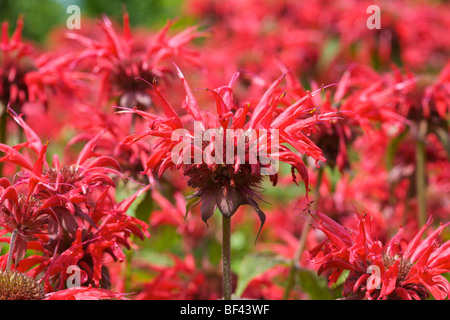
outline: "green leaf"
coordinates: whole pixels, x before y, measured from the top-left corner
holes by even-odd
[[[139,258],[143,260],[143,261],[147,261],[154,265],[157,265],[163,267],[168,267],[173,266],[174,263],[172,258],[167,254],[163,252],[159,252],[149,248],[145,248],[147,249],[141,250],[139,252]]]
[[[151,195],[151,189],[150,189],[145,193],[145,197],[143,197],[137,206],[135,210],[136,219],[137,218],[143,221],[148,221],[149,218],[151,213],[154,209],[154,203],[153,199]]]
[[[185,218],[185,220],[188,214],[190,209],[190,208],[197,205],[201,199],[201,197],[197,196],[195,197],[191,197],[186,203],[186,207]]]
[[[324,46],[324,50],[322,50],[322,53],[317,64],[319,70],[327,70],[330,65],[337,56],[338,55],[341,48],[340,47],[340,42],[338,38],[331,38],[326,41],[326,42]]]
[[[450,137],[448,129],[448,125],[446,128],[442,127],[436,127],[434,130],[435,133],[438,138],[446,151],[448,159],[450,159]]]
[[[283,261],[277,257],[272,255],[256,254],[252,254],[246,256],[242,261],[238,274],[238,280],[237,287],[235,292],[235,296],[240,297],[245,290],[251,280],[258,276],[262,274],[266,271],[281,263]]]
[[[326,175],[330,180],[331,184],[331,188],[332,192],[334,192],[336,188],[336,186],[339,181],[341,177],[341,174],[337,166],[333,167],[327,166],[324,167]]]
[[[304,269],[297,270],[297,274],[300,286],[304,292],[308,293],[310,299],[315,300],[332,300],[333,298],[329,290],[326,279],[318,276],[315,271]]]
[[[406,130],[391,140],[387,148],[386,161],[386,167],[388,171],[392,169],[395,156],[400,145],[407,135],[409,131],[407,128]]]

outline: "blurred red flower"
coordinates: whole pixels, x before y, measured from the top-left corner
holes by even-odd
[[[306,253],[311,262],[319,265],[318,274],[329,272],[329,285],[334,284],[345,270],[350,270],[344,284],[343,296],[371,299],[426,299],[430,292],[437,299],[441,300],[446,298],[450,291],[450,285],[448,281],[442,274],[450,271],[449,257],[450,253],[450,240],[443,243],[438,239],[440,234],[450,223],[442,224],[425,238],[421,239],[427,229],[431,224],[431,218],[412,239],[408,240],[404,237],[402,227],[385,245],[372,237],[371,228],[372,221],[369,215],[357,215],[358,223],[358,230],[352,230],[339,224],[321,212],[310,213],[312,225],[325,234],[325,239],[317,246]]]
[[[152,270],[156,272],[156,277],[145,283],[141,291],[133,299],[140,300],[209,300],[219,299],[219,289],[221,286],[220,274],[213,272],[207,272],[207,270],[200,270],[196,267],[194,258],[191,253],[187,255],[182,259],[173,255],[171,256],[174,262],[173,266],[159,266],[152,264],[151,265],[145,264],[140,267]]]
[[[113,98],[121,107],[138,107],[142,109],[148,109],[152,104],[150,88],[141,81],[135,79],[139,77],[152,81],[156,78],[166,81],[169,70],[167,66],[163,63],[167,60],[173,61],[177,59],[180,63],[188,62],[197,66],[196,53],[188,48],[187,44],[192,40],[205,34],[198,31],[196,27],[190,27],[170,38],[167,34],[173,22],[168,22],[164,28],[151,39],[137,35],[133,36],[129,24],[128,14],[124,11],[123,18],[123,31],[121,35],[114,29],[113,24],[107,16],[103,16],[100,24],[101,34],[92,33],[88,35],[84,35],[73,32],[67,33],[67,37],[75,40],[85,47],[81,51],[72,55],[72,66],[79,64],[81,69],[92,68],[95,78],[98,83],[96,104],[102,105]]]

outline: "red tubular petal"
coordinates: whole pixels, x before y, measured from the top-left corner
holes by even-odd
[[[120,166],[118,162],[113,158],[106,156],[100,156],[90,163],[86,168],[87,169],[95,167],[104,167],[109,166],[115,168],[116,170],[120,171]]]
[[[33,167],[33,171],[34,173],[37,177],[41,177],[42,175],[43,167],[45,160],[45,155],[47,150],[48,142],[42,146],[40,151],[39,154],[38,158]]]
[[[57,194],[49,198],[41,205],[41,209],[44,209],[57,206],[63,206],[68,203],[70,203],[70,199],[68,197],[61,195]]]
[[[4,152],[7,155],[4,155],[1,159],[0,157],[0,162],[2,162],[6,161],[11,162],[21,167],[30,171],[33,171],[33,167],[31,163],[22,155],[16,150],[13,148],[9,146],[4,144],[0,144],[0,151]]]
[[[104,131],[102,131],[89,141],[88,142],[83,148],[79,154],[76,164],[79,166],[83,164],[89,158],[94,156],[98,156],[98,154],[94,152],[94,149],[101,137],[104,133]]]
[[[398,263],[400,262],[397,260],[389,269],[385,271],[384,275],[382,275],[382,285],[380,293],[380,297],[386,297],[390,295],[395,289],[396,287],[397,277],[399,270]]]
[[[261,119],[267,112],[271,105],[270,102],[272,98],[272,96],[276,88],[282,81],[285,78],[286,74],[284,74],[281,76],[275,81],[272,84],[267,90],[256,107],[249,122],[249,129],[254,129]]]
[[[202,115],[201,117],[199,106],[195,97],[192,92],[192,91],[180,69],[175,65],[176,70],[177,68],[178,75],[180,78],[184,86],[186,93],[185,105],[187,109],[187,111],[191,114],[195,121],[200,121],[203,127]],[[204,129],[204,127],[201,128]]]
[[[365,274],[361,275],[355,283],[353,287],[353,288],[352,292],[355,293],[357,292],[359,287],[364,283],[365,283],[370,276],[368,273],[363,273]]]
[[[6,21],[2,23],[2,28],[0,44],[1,45],[0,49],[3,51],[7,51],[9,48],[9,44],[8,29],[9,23]]]
[[[0,203],[2,203],[6,200],[10,200],[10,201],[14,202],[15,206],[18,207],[19,207],[19,203],[18,202],[19,200],[17,192],[15,188],[11,186],[8,186],[2,194],[0,199]]]
[[[207,220],[213,215],[215,210],[217,207],[214,192],[210,191],[212,192],[207,192],[201,195],[201,217],[203,221],[207,224]]]
[[[8,112],[17,123],[21,126],[24,131],[27,138],[27,143],[26,145],[38,154],[39,154],[42,148],[42,144],[41,140],[38,136],[27,124],[21,117],[10,108],[7,109]]]

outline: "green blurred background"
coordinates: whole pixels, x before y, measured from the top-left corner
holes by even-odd
[[[143,26],[151,28],[156,28],[165,24],[168,19],[178,18],[187,19],[182,14],[183,1],[175,0],[130,0],[126,1],[122,0],[42,0],[37,1],[23,0],[0,0],[0,21],[10,21],[9,33],[11,34],[15,28],[18,15],[23,14],[25,18],[25,22],[23,36],[27,39],[35,41],[44,44],[50,31],[57,26],[65,26],[67,20],[71,14],[67,13],[67,7],[71,5],[76,5],[80,7],[82,16],[96,18],[102,14],[106,14],[112,19],[121,21],[124,6],[130,15],[130,24],[133,26]]]

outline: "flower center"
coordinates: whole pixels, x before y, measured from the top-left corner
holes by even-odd
[[[0,271],[0,300],[42,300],[45,295],[44,289],[33,279],[24,274],[17,271]]]
[[[403,258],[397,255],[393,256],[387,255],[383,255],[382,259],[384,265],[386,269],[390,268],[398,259],[399,261],[398,266],[399,270],[397,278],[397,282],[401,282],[406,279],[407,276],[413,264],[407,259],[403,259]]]
[[[239,189],[245,187],[253,187],[259,185],[262,179],[262,175],[253,175],[249,164],[241,165],[240,170],[235,173],[233,165],[216,165],[209,167],[205,164],[201,164],[200,166],[191,165],[186,167],[185,176],[189,177],[188,184],[191,187],[197,189],[222,188],[220,187],[230,186],[236,189]]]

